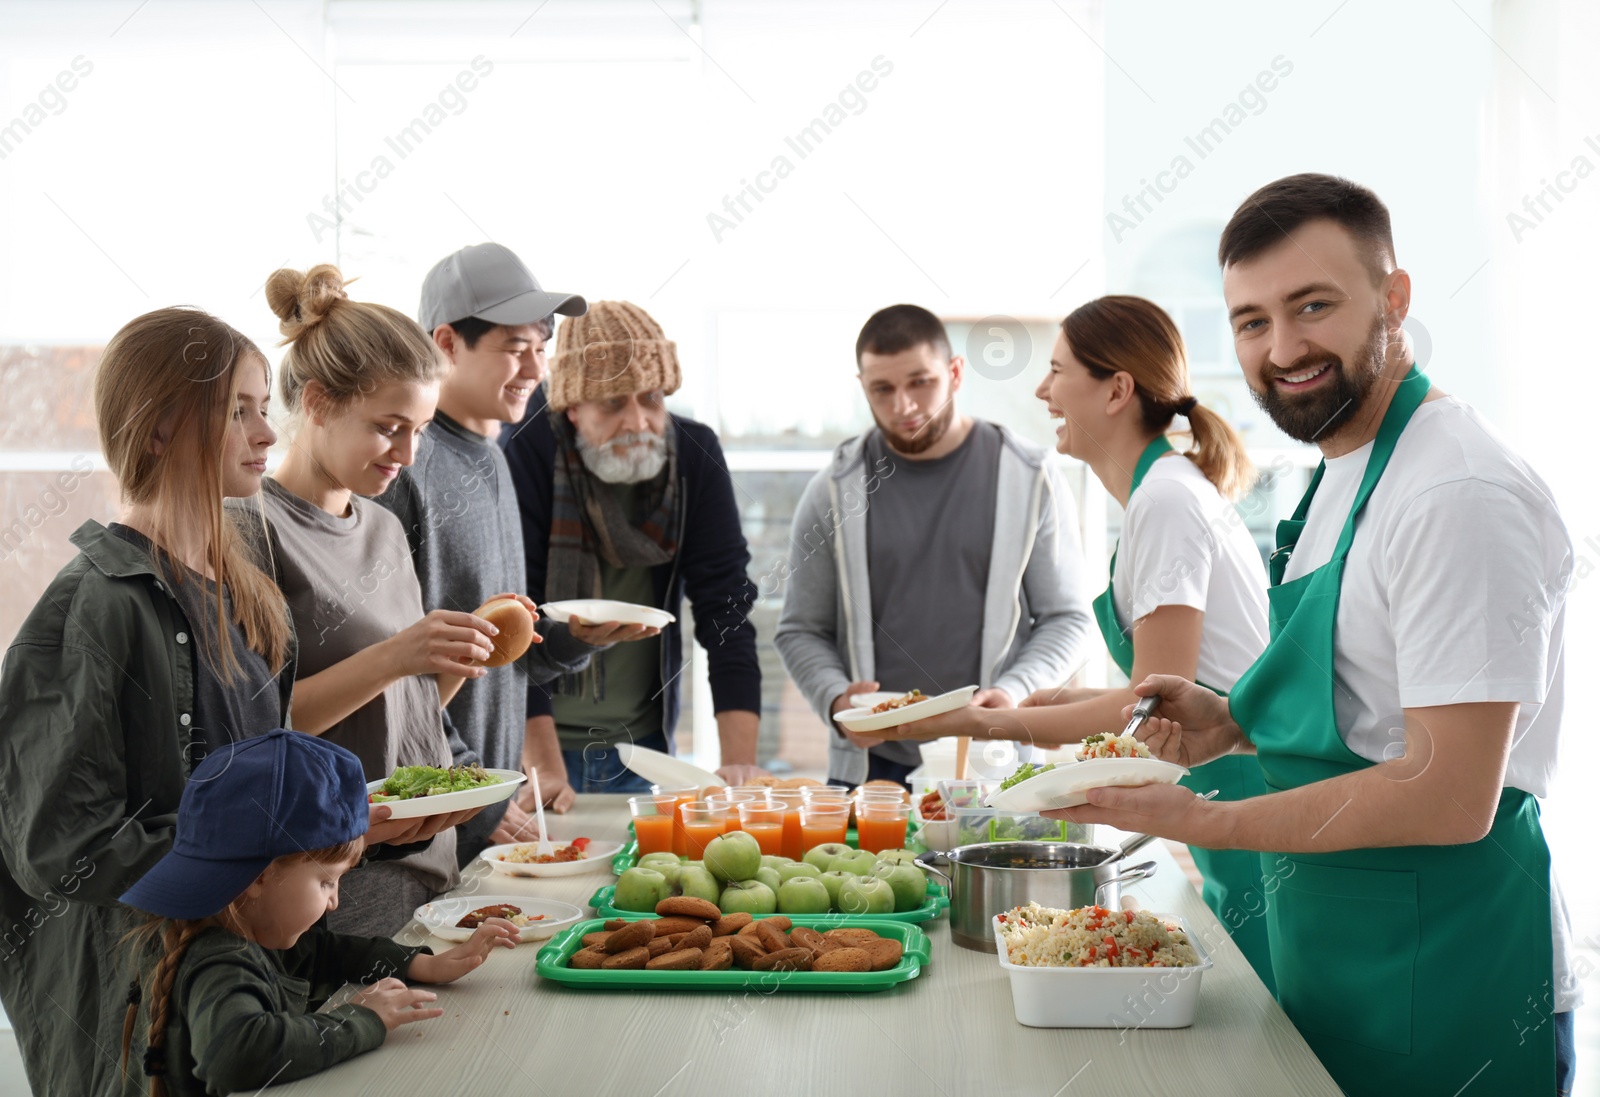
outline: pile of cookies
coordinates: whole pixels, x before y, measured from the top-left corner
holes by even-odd
[[[714,971],[738,968],[758,971],[858,973],[889,970],[901,962],[902,943],[861,927],[844,927],[820,931],[807,927],[795,927],[789,918],[778,914],[757,919],[744,912],[723,915],[713,902],[681,895],[662,900],[656,907],[657,918],[629,922],[617,918],[583,937],[584,947],[570,956],[569,967],[577,969],[627,970]]]

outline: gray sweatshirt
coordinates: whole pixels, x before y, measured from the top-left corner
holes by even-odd
[[[979,631],[981,688],[1001,687],[1017,702],[1039,688],[1059,684],[1085,660],[1097,638],[1084,585],[1084,565],[1073,520],[1071,489],[1045,451],[1003,428],[987,594]],[[867,468],[862,435],[839,445],[830,464],[808,484],[796,511],[785,573],[786,593],[774,640],[786,669],[812,708],[830,729],[830,777],[857,785],[867,776],[867,752],[851,744],[831,721],[830,704],[851,682],[875,678],[870,582],[864,516],[885,470]],[[952,621],[952,636],[970,635],[970,626]],[[939,577],[928,577],[929,595],[937,597]]]

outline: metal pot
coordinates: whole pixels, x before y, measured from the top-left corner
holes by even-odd
[[[961,846],[944,854],[951,867],[947,872],[919,858],[915,864],[943,879],[950,891],[950,922],[952,941],[966,948],[993,953],[996,949],[990,921],[995,915],[1030,902],[1068,910],[1096,903],[1116,909],[1120,902],[1120,885],[1151,877],[1157,869],[1154,861],[1124,869],[1117,864],[1124,852],[1114,848],[1068,843],[1031,841],[1011,841]]]

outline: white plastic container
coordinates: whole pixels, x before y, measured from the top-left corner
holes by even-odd
[[[1185,1028],[1193,1024],[1203,974],[1214,963],[1186,922],[1174,916],[1157,915],[1181,925],[1200,958],[1200,964],[1182,968],[1042,967],[1020,966],[1010,963],[997,916],[992,923],[1000,967],[1009,976],[1016,1020],[1025,1026],[1051,1028],[1113,1028],[1121,1030]]]

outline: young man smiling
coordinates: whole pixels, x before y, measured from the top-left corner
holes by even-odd
[[[876,429],[839,445],[830,466],[812,478],[795,513],[787,594],[774,641],[786,667],[815,712],[830,728],[830,782],[852,785],[871,779],[902,781],[920,763],[920,746],[914,741],[887,742],[841,729],[830,719],[857,694],[887,688],[935,695],[976,682],[975,705],[1007,709],[1038,689],[1060,683],[1087,655],[1094,626],[1081,581],[1083,564],[1074,532],[1070,489],[1044,451],[998,425],[960,414],[955,401],[966,371],[937,316],[915,305],[894,305],[871,316],[858,337],[855,358]]]
[[[1249,800],[1209,803],[1176,786],[1092,790],[1089,806],[1051,813],[1216,848],[1262,850],[1274,973],[1281,1004],[1346,1093],[1564,1093],[1571,1087],[1572,1011],[1581,998],[1569,967],[1570,931],[1538,817],[1554,773],[1562,711],[1562,634],[1573,556],[1569,537],[1546,486],[1473,409],[1434,386],[1416,366],[1401,328],[1410,307],[1411,279],[1395,262],[1388,211],[1373,192],[1341,178],[1304,174],[1273,182],[1245,200],[1224,230],[1219,255],[1238,357],[1255,398],[1287,434],[1320,447],[1324,460],[1292,519],[1280,523],[1271,566],[1271,642],[1226,698],[1172,676],[1152,675],[1135,690],[1162,700],[1143,736],[1159,756],[1190,766],[1236,751],[1256,753],[1269,793]]]
[[[428,433],[420,439],[415,460],[377,500],[402,519],[426,607],[471,611],[497,594],[526,594],[520,513],[505,458],[495,439],[503,423],[521,420],[531,395],[546,373],[545,347],[554,314],[582,315],[588,306],[580,295],[545,292],[525,265],[505,246],[489,243],[462,249],[437,263],[425,278],[418,320],[453,367],[441,387],[438,407]],[[462,740],[491,768],[521,769],[525,763],[525,700],[528,678],[544,681],[583,666],[595,646],[637,637],[643,630],[578,630],[540,619],[537,626],[540,639],[519,662],[465,682],[446,709]],[[501,808],[488,808],[459,829],[458,852],[463,866],[489,843],[525,839],[533,805],[531,786]]]

